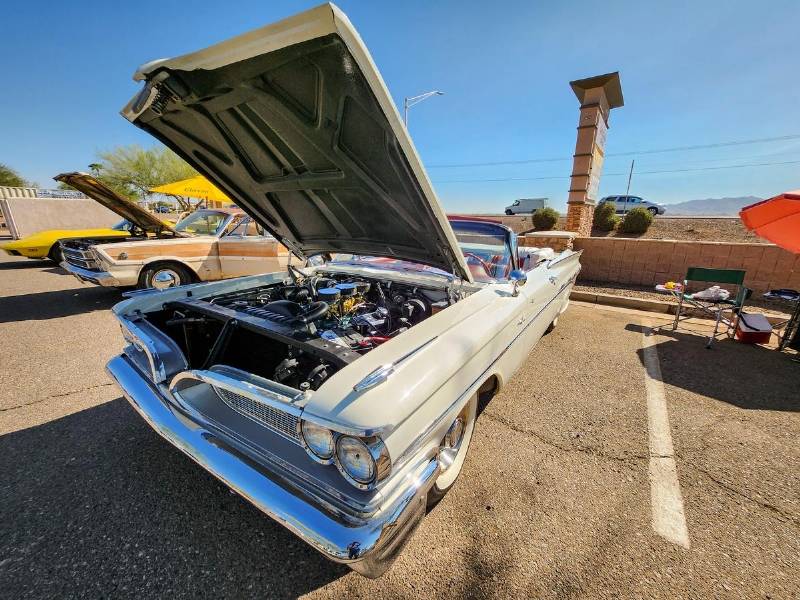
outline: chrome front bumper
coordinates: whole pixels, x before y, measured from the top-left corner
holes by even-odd
[[[104,271],[95,271],[76,266],[65,261],[59,264],[64,269],[71,273],[78,279],[83,282],[88,282],[107,287],[113,287],[122,285],[118,279],[109,273]]]
[[[408,486],[391,505],[382,507],[367,519],[355,522],[332,512],[324,505],[314,503],[310,495],[281,484],[280,480],[264,466],[236,451],[216,433],[191,420],[166,401],[158,390],[123,354],[108,362],[107,370],[136,411],[163,437],[228,486],[331,560],[343,563],[363,575],[372,578],[380,576],[389,566],[425,514],[427,493],[435,481],[439,466],[435,458],[423,463],[413,477],[408,477]]]

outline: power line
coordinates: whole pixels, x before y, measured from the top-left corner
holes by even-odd
[[[800,164],[800,160],[794,161],[775,162],[765,163],[756,163],[710,167],[690,168],[667,170],[640,171],[635,174],[639,175],[662,174],[668,174],[690,172],[707,171],[772,166]],[[543,177],[515,178],[517,177],[498,178],[474,179],[444,180],[434,181],[434,183],[456,183],[479,182],[497,182],[520,181],[528,181],[564,179],[570,179],[570,176],[547,176]],[[628,176],[627,172],[619,173],[606,173],[602,175],[606,177],[615,176]]]
[[[785,141],[800,139],[800,134],[792,134],[790,135],[768,138],[763,138],[715,143],[711,144],[695,145],[652,150],[625,152],[626,153],[610,153],[605,156],[630,156],[640,154],[651,154],[667,152],[680,151],[726,147],[770,142]]]
[[[648,174],[677,173],[683,172],[708,171],[730,169],[746,168],[768,166],[788,165],[795,164],[800,164],[800,160],[793,161],[772,162],[760,163],[752,163],[736,165],[729,165],[709,167],[689,168],[670,170],[663,170],[645,171],[637,172],[637,175]],[[625,175],[625,173],[621,173],[621,175]]]
[[[800,139],[800,134],[792,134],[783,136],[766,138],[760,138],[695,145],[674,147],[606,154],[606,157],[631,156],[672,152],[717,148],[762,143],[785,141]],[[556,162],[572,160],[571,156],[554,158],[542,158],[486,162],[441,164],[426,165],[426,168],[461,168],[485,166],[493,166]]]

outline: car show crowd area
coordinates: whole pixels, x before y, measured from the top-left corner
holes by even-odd
[[[109,309],[122,298],[118,290],[84,285],[50,262],[0,257],[0,588],[6,597],[313,597],[650,597],[792,598],[800,596],[800,453],[796,443],[800,429],[799,372],[790,355],[726,340],[706,351],[701,330],[649,331],[672,317],[574,302],[551,334],[543,337],[514,379],[480,409],[471,449],[458,484],[426,518],[390,571],[371,581],[328,561],[159,438],[134,412],[103,372],[106,361],[122,349],[118,326]],[[676,544],[654,531],[652,456],[649,448],[647,356],[659,363],[686,530],[686,544]]]

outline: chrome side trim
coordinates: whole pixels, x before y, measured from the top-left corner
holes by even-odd
[[[317,416],[304,410],[301,420],[311,422],[317,425],[325,427],[332,430],[337,433],[365,438],[383,434],[387,431],[385,427],[369,428],[362,428],[347,426],[340,423],[334,420]]]
[[[575,251],[574,250],[566,256],[562,256],[549,260],[546,264],[546,268],[549,269],[553,268],[561,263],[574,259],[579,259],[583,252],[583,249]]]
[[[141,289],[127,290],[121,293],[123,298],[138,298],[143,296],[157,294],[162,293],[166,290],[164,290],[153,288],[145,288]]]

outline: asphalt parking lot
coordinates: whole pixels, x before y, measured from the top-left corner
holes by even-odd
[[[573,304],[554,332],[541,340],[520,373],[482,410],[460,483],[427,517],[390,572],[378,580],[370,581],[326,560],[248,504],[158,437],[128,406],[102,370],[106,361],[121,349],[120,333],[108,309],[120,299],[119,292],[83,285],[48,263],[6,258],[0,261],[0,591],[2,597],[313,597],[481,597],[800,598],[800,366],[784,354],[725,341],[709,352],[700,337],[686,333],[645,336],[654,316]],[[653,451],[667,436],[675,452]],[[662,460],[669,460],[673,469],[658,470]]]

